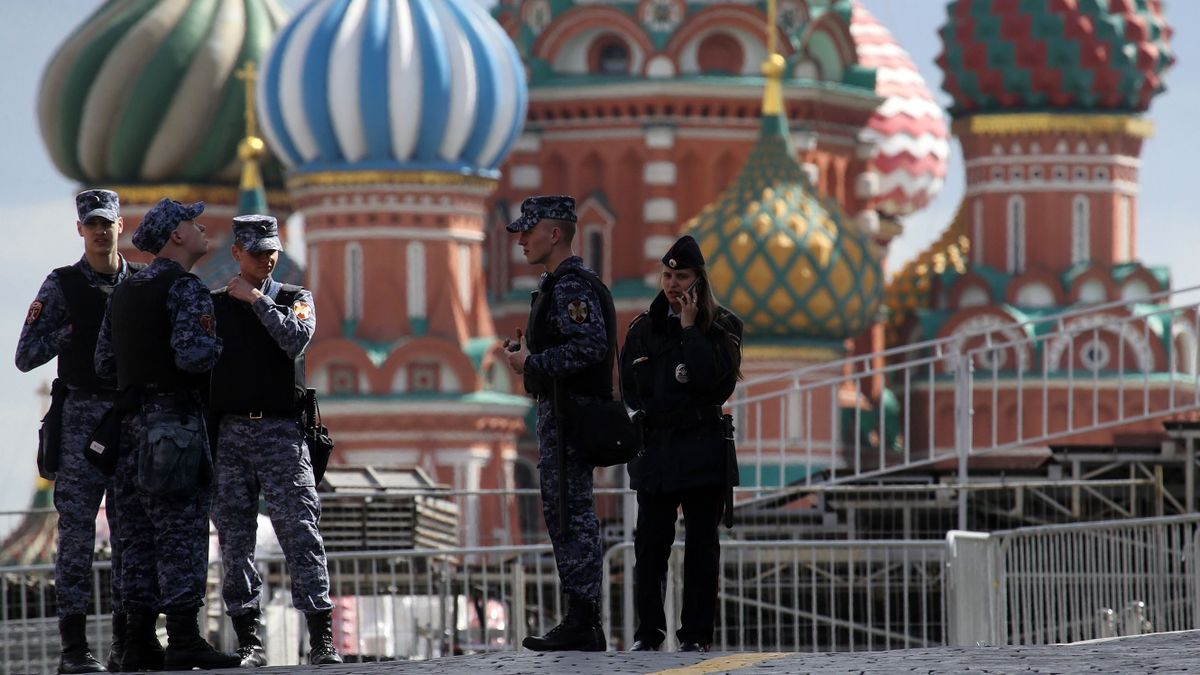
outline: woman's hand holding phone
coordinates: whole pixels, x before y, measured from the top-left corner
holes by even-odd
[[[698,277],[684,292],[680,297],[680,316],[681,326],[686,329],[694,325],[698,314],[698,287],[700,279]]]

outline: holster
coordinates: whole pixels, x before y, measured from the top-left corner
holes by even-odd
[[[723,520],[725,526],[730,530],[733,525],[734,489],[740,482],[738,467],[732,415],[725,414],[721,415],[722,431],[726,449],[726,475],[724,500],[725,502]]]
[[[41,422],[37,455],[37,463],[39,475],[45,480],[54,480],[60,467],[62,422],[63,410],[68,392],[68,387],[61,379],[55,378],[51,386],[51,403]]]
[[[314,476],[314,483],[319,485],[325,473],[335,445],[326,426],[322,424],[315,388],[306,388],[303,402],[302,421],[305,442],[308,448]]]
[[[90,436],[84,449],[85,458],[105,476],[112,476],[115,472],[121,450],[120,443],[122,423],[127,415],[141,408],[142,396],[140,390],[129,389],[121,393],[112,406],[102,416]]]
[[[143,412],[145,429],[142,449],[138,457],[137,484],[140,490],[159,497],[187,497],[209,484],[214,474],[204,414],[198,400],[192,405],[185,405],[180,402],[173,406]]]

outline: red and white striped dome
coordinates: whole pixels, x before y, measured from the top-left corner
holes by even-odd
[[[921,209],[941,190],[945,179],[949,149],[949,132],[944,111],[936,102],[907,52],[899,45],[885,26],[875,19],[861,3],[854,0],[850,30],[861,66],[876,69],[876,93],[885,99],[867,125],[870,136],[877,146],[869,168],[879,175],[879,190],[870,205],[887,216],[902,216]]]

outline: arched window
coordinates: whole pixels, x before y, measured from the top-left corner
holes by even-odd
[[[590,51],[589,60],[591,73],[605,75],[625,75],[629,74],[631,63],[630,49],[624,41],[615,35],[609,34],[600,37],[594,42]]]
[[[346,313],[345,320],[350,321],[357,321],[361,319],[363,314],[363,254],[361,245],[357,242],[352,242],[346,245],[345,254],[345,301]]]
[[[600,226],[589,226],[586,231],[586,265],[603,278],[605,271],[605,257],[604,234]]]
[[[424,243],[417,241],[408,243],[406,250],[406,293],[408,316],[411,323],[415,320],[422,320],[427,316],[426,301],[426,257]]]
[[[1090,259],[1090,204],[1086,195],[1077,195],[1073,198],[1072,207],[1072,245],[1071,252],[1073,265],[1086,262]]]
[[[1008,244],[1008,253],[1007,258],[1008,272],[1012,274],[1024,273],[1026,260],[1025,243],[1025,223],[1026,215],[1024,198],[1020,196],[1011,196],[1008,202],[1008,220],[1007,224]]]
[[[1130,197],[1126,196],[1118,197],[1115,239],[1115,262],[1125,262],[1133,259],[1132,222],[1132,203]]]
[[[717,74],[732,75],[741,73],[744,66],[744,55],[742,47],[736,39],[725,33],[714,33],[702,39],[697,52],[697,63],[702,74]]]
[[[971,249],[974,265],[983,265],[984,237],[983,208],[983,201],[981,197],[975,197],[973,205],[973,235],[971,243]]]
[[[457,252],[457,282],[460,301],[464,310],[469,312],[471,309],[473,295],[471,285],[472,272],[471,257],[471,247],[467,244],[459,244]]]

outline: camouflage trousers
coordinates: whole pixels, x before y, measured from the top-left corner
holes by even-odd
[[[120,564],[112,481],[89,463],[84,454],[84,448],[104,412],[112,406],[111,402],[74,392],[65,401],[62,419],[60,466],[54,488],[54,503],[58,513],[58,546],[55,564],[55,576],[58,617],[87,613],[93,594],[93,558],[96,536],[96,520],[101,501],[107,493],[106,510],[112,548],[112,612],[123,611],[118,577]]]
[[[145,414],[164,409],[157,403],[148,400],[139,412],[126,417],[122,428],[121,451],[114,482],[122,559],[120,581],[127,611],[147,611],[169,613],[193,611],[203,605],[207,575],[211,486],[202,486],[186,497],[158,497],[138,488],[138,459],[145,446]]]
[[[566,466],[562,468],[558,466],[554,413],[550,401],[540,401],[538,405],[537,434],[539,441],[539,457],[538,464],[544,517],[552,544],[562,588],[567,595],[581,600],[598,602],[600,598],[602,569],[602,545],[593,496],[593,467],[582,460],[576,450],[568,444],[566,450]],[[559,481],[563,477],[567,483],[567,529],[563,532],[559,526]]]
[[[260,609],[262,580],[255,564],[257,521],[260,491],[265,497],[267,511],[284,554],[291,577],[292,602],[295,608],[305,613],[321,612],[332,608],[329,596],[329,578],[323,542],[318,526],[320,510],[310,458],[299,425],[294,419],[278,418],[249,419],[241,416],[225,415],[220,420],[216,473],[216,495],[212,515],[218,534],[224,571],[222,590],[229,616],[236,616]]]

